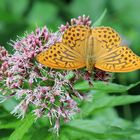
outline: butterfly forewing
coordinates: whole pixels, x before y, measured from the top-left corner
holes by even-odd
[[[81,44],[81,41],[85,40],[85,38],[87,38],[91,32],[91,31],[90,27],[86,26],[78,25],[77,26],[73,26],[67,29],[65,33],[63,34],[62,41],[65,45],[72,47],[76,47],[76,46]],[[81,49],[83,49],[82,47]]]
[[[120,46],[121,40],[121,39],[118,33],[111,28],[109,27],[96,27],[92,29],[92,36],[99,41],[100,41],[102,49],[103,48],[107,48],[105,49],[111,50],[115,47],[116,47]]]

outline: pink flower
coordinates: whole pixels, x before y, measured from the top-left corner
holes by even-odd
[[[87,18],[84,14],[83,16],[79,16],[76,20],[76,18],[72,18],[69,24],[67,21],[66,25],[61,25],[59,28],[60,31],[63,32],[69,28],[71,26],[76,25],[80,25],[91,26],[91,21],[88,15]]]
[[[6,69],[7,70],[9,66],[7,61],[9,56],[8,51],[6,51],[6,49],[4,47],[0,46],[0,81],[4,80],[7,75]]]

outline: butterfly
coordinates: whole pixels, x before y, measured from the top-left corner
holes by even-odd
[[[73,70],[81,68],[86,67],[87,71],[91,73],[94,68],[94,67],[100,69],[104,71],[113,72],[128,72],[136,70],[140,68],[140,57],[135,54],[131,49],[126,46],[122,46],[121,43],[121,39],[118,33],[113,29],[109,27],[97,27],[93,28],[86,26],[80,25],[76,25],[68,28],[64,33],[62,37],[62,41],[56,43],[48,48],[49,49],[40,53],[36,56],[37,61],[45,66],[56,69]]]

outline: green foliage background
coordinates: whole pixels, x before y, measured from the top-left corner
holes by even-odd
[[[14,99],[6,101],[6,102],[0,105],[0,140],[49,140],[57,139],[64,140],[123,140],[140,140],[140,109],[139,111],[140,103],[140,84],[138,83],[140,80],[140,70],[129,73],[115,74],[113,82],[117,84],[105,84],[101,82],[95,82],[93,88],[89,87],[85,82],[76,84],[75,88],[82,91],[90,92],[93,96],[90,102],[85,102],[79,103],[81,110],[80,114],[76,115],[73,120],[68,123],[62,123],[59,137],[49,131],[49,122],[47,119],[43,118],[34,123],[32,114],[28,114],[24,120],[18,119],[9,114],[17,103]],[[112,27],[118,31],[124,40],[124,44],[128,44],[136,54],[140,55],[140,7],[139,9],[140,0],[70,0],[0,0],[0,44],[6,47],[11,53],[12,49],[9,47],[8,43],[11,39],[16,41],[17,35],[23,36],[26,30],[29,33],[37,27],[41,27],[45,25],[53,31],[57,31],[59,25],[64,24],[72,18],[88,14],[93,22],[97,21],[106,8],[107,12],[101,23],[101,25]]]

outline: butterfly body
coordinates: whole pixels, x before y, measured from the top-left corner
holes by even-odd
[[[96,44],[94,44],[94,39],[90,34],[87,38],[86,40],[85,38],[85,47],[84,45],[85,51],[85,65],[88,72],[91,72],[93,70],[95,62],[94,47]]]
[[[75,25],[77,26],[73,26],[66,30],[62,37],[62,41],[60,42],[55,43],[54,45],[50,46],[48,50],[44,51],[37,55],[36,60],[45,66],[57,69],[72,70],[81,68],[86,67],[87,71],[91,72],[94,68],[95,67],[105,71],[114,72],[127,72],[136,70],[140,68],[140,57],[133,53],[132,50],[125,46],[121,46],[121,40],[119,34],[111,28],[109,27],[100,27],[92,28],[85,26],[79,25]]]

